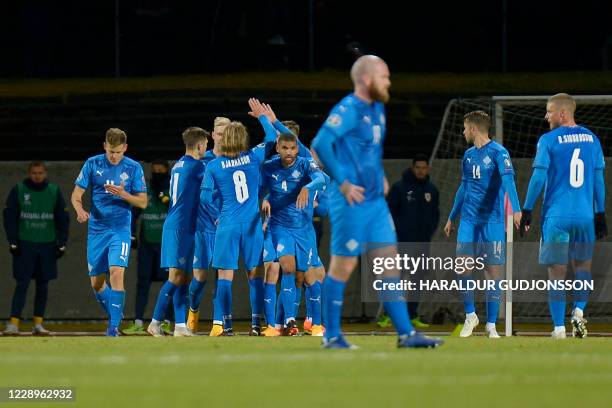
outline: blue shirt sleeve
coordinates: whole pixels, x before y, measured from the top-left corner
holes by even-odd
[[[84,189],[87,189],[89,185],[91,176],[91,164],[90,160],[86,161],[81,170],[76,180],[75,181],[75,185],[76,185]]]
[[[530,180],[526,197],[523,209],[531,211],[533,208],[537,199],[541,193],[546,183],[547,177],[547,169],[539,167],[535,167],[535,162],[534,164],[534,170],[532,176]]]
[[[265,142],[256,146],[250,150],[251,157],[256,161],[260,163],[264,162],[266,158],[267,146],[269,142]]]
[[[264,140],[263,141],[264,143],[271,142],[276,142],[278,134],[276,129],[265,115],[260,115],[258,119],[264,130],[265,134]]]
[[[521,212],[520,204],[517,192],[513,174],[506,174],[502,176],[502,183],[505,191],[508,195],[512,209],[512,213]]]
[[[324,217],[328,215],[329,209],[328,199],[317,192],[314,199],[317,203],[317,205],[314,209],[314,215],[320,217]]]
[[[454,201],[453,206],[449,215],[449,220],[454,221],[460,213],[465,197],[465,193],[464,182],[462,181],[456,193]]]
[[[209,165],[208,165],[205,170],[205,171],[201,186],[201,190],[210,190],[211,194],[215,187],[215,184],[213,170],[214,170],[213,166]]]
[[[604,170],[599,168],[595,171],[594,194],[594,198],[595,204],[594,213],[601,213],[605,212],[605,193]]]
[[[142,193],[147,191],[146,182],[143,169],[141,165],[137,163],[134,173],[134,179],[131,186],[131,193]]]
[[[543,135],[538,142],[537,147],[537,151],[535,159],[533,165],[534,168],[548,169],[550,164],[550,155],[547,142]]]
[[[322,190],[325,186],[325,178],[323,173],[314,161],[310,161],[308,164],[308,173],[312,181],[305,186],[309,191]]]

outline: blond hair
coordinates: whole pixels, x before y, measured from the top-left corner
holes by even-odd
[[[558,93],[553,95],[548,99],[548,103],[554,103],[557,107],[561,108],[565,108],[567,110],[572,114],[576,111],[576,102],[574,98],[570,95],[566,93]]]
[[[469,123],[475,126],[482,132],[488,132],[491,125],[491,121],[490,117],[486,112],[479,110],[473,111],[464,115],[464,122]]]
[[[216,117],[214,120],[214,128],[216,128],[222,126],[226,126],[230,123],[231,123],[230,119],[229,119],[225,117]]]
[[[224,129],[221,141],[221,150],[223,155],[232,158],[237,156],[248,149],[248,133],[246,127],[241,122],[233,121],[228,124]]]
[[[363,55],[356,60],[353,64],[351,68],[350,75],[352,80],[354,84],[361,83],[363,75],[371,75],[374,70],[375,65],[381,63],[386,63],[380,57],[373,55]]]
[[[201,128],[197,127],[188,127],[182,134],[182,138],[185,145],[186,149],[194,149],[199,143],[203,142],[207,143],[207,137],[209,136],[209,132],[206,131]]]
[[[120,129],[116,128],[109,128],[106,133],[105,138],[106,143],[111,146],[118,146],[127,143],[127,136],[125,132]]]

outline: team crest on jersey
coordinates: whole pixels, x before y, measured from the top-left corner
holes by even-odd
[[[432,193],[426,192],[424,195],[424,197],[425,201],[429,203],[430,202],[432,197],[431,194]]]
[[[371,119],[370,117],[366,115],[366,116],[363,117],[363,119],[364,123],[369,124],[371,124]]]
[[[484,160],[483,158],[483,162],[485,165],[489,165],[491,162],[491,160],[489,156],[485,156]]]
[[[301,177],[302,173],[297,170],[294,170],[291,175],[294,179],[296,179],[300,177]]]
[[[277,252],[282,252],[285,247],[283,246],[285,245],[279,244],[278,244],[276,248]]]
[[[336,127],[341,125],[342,121],[342,119],[340,115],[336,114],[331,114],[328,118],[326,122],[329,126]]]
[[[125,182],[129,177],[127,173],[124,172],[119,176],[122,182]]]
[[[345,245],[347,249],[352,252],[356,250],[359,244],[358,243],[355,239],[350,239]]]

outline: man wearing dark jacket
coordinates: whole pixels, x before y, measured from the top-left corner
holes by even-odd
[[[420,154],[413,159],[412,166],[403,172],[402,180],[395,183],[391,188],[387,197],[388,205],[394,221],[399,242],[406,242],[419,243],[411,245],[417,253],[413,256],[428,255],[431,239],[438,226],[440,217],[439,204],[439,193],[436,187],[429,179],[429,165],[427,156]],[[407,305],[415,327],[425,327],[423,323],[419,321],[417,312],[419,296],[417,291]],[[413,277],[419,280],[419,275]]]
[[[37,282],[34,302],[33,334],[41,335],[50,333],[41,326],[47,302],[48,282],[57,278],[57,259],[64,255],[68,238],[69,219],[64,198],[58,186],[47,181],[47,170],[44,162],[34,161],[28,165],[28,178],[17,184],[9,193],[3,213],[4,223],[10,252],[13,257],[13,273],[16,283],[11,309],[11,318],[4,332],[5,336],[19,334],[19,322],[25,302],[29,283],[33,279]]]

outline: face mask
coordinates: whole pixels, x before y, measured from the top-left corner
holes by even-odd
[[[169,188],[169,178],[167,173],[153,173],[151,177],[151,188],[157,193],[163,192]]]

